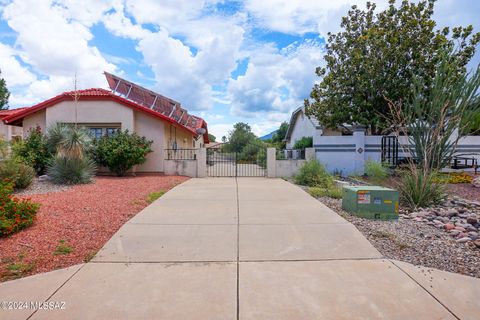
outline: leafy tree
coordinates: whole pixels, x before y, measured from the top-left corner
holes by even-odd
[[[10,95],[10,94],[6,86],[6,83],[4,79],[2,78],[1,77],[1,70],[0,72],[0,110],[7,109],[8,100]]]
[[[226,136],[222,136],[221,141],[223,142],[221,143],[226,143],[227,141],[227,140]]]
[[[313,137],[302,137],[302,138],[296,141],[293,147],[293,149],[302,149],[309,148],[313,147]]]
[[[286,122],[282,122],[279,128],[273,136],[272,138],[272,142],[282,142],[285,138],[289,126],[288,122],[284,121]]]
[[[405,0],[396,8],[394,0],[389,0],[390,6],[384,11],[375,14],[376,5],[368,2],[365,12],[353,5],[347,16],[342,18],[341,26],[343,30],[336,34],[328,34],[325,59],[326,67],[317,67],[316,74],[322,78],[321,83],[315,84],[310,95],[311,100],[305,100],[307,115],[316,117],[322,125],[331,128],[346,125],[360,124],[367,126],[372,134],[380,134],[386,126],[385,115],[389,114],[388,104],[385,97],[393,101],[407,101],[412,99],[412,84],[415,78],[420,78],[424,86],[422,92],[424,97],[429,96],[440,50],[447,49],[456,69],[451,75],[455,78],[460,77],[465,71],[465,67],[475,52],[475,47],[480,40],[480,33],[473,34],[472,26],[452,28],[452,34],[449,29],[435,30],[436,22],[432,19],[435,0],[429,0],[412,3]]]
[[[211,142],[216,142],[216,137],[212,134],[209,133],[208,135],[210,143]]]
[[[118,132],[112,136],[105,136],[95,141],[94,158],[97,163],[108,168],[119,176],[125,176],[128,170],[129,170],[134,166],[144,163],[148,154],[152,152],[151,146],[153,142],[148,140],[144,137],[140,136],[135,133],[131,133],[127,130]]]
[[[229,135],[228,142],[223,149],[227,152],[240,152],[249,144],[250,144],[258,139],[252,131],[251,132],[251,128],[248,124],[241,122],[234,124],[234,128],[231,132],[230,130]]]

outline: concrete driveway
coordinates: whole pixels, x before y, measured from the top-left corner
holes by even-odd
[[[409,264],[386,259],[349,223],[296,186],[279,179],[247,178],[213,178],[209,179],[192,179],[170,191],[123,226],[90,263],[0,284],[0,301],[47,301],[64,309],[0,311],[1,319],[205,319],[479,319],[480,313],[480,280],[436,270],[415,267]]]

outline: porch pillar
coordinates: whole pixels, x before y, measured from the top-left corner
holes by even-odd
[[[355,126],[353,129],[353,137],[355,144],[355,154],[353,158],[354,162],[354,174],[363,175],[365,171],[365,132],[366,128],[363,126]]]
[[[270,178],[275,178],[276,176],[276,148],[267,148],[267,177]]]
[[[207,176],[207,155],[206,148],[199,148],[197,151],[197,157],[196,161],[197,165],[197,177],[199,178],[203,178]]]

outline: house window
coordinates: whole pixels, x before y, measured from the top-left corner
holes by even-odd
[[[119,130],[119,128],[106,128],[106,135],[108,136],[112,136],[116,134]]]
[[[103,132],[102,128],[89,128],[91,134],[95,139],[99,139],[103,136]]]

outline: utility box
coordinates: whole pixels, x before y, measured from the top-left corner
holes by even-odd
[[[343,188],[342,207],[345,210],[356,216],[371,219],[380,219],[385,220],[398,218],[398,212],[399,198],[398,191],[391,189],[378,186],[349,186]]]

